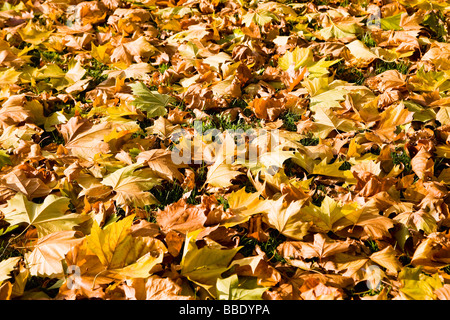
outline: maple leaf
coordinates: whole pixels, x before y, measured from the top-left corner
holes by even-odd
[[[383,249],[377,252],[375,252],[370,256],[370,260],[374,262],[387,269],[387,271],[391,273],[396,275],[402,268],[402,265],[398,259],[397,259],[395,250],[392,246],[388,246]]]
[[[1,185],[13,190],[17,192],[20,192],[27,196],[28,200],[35,198],[44,197],[48,195],[52,191],[41,179],[37,178],[31,178],[26,176],[25,172],[19,169],[16,169],[3,176],[0,180]]]
[[[191,300],[194,298],[182,294],[183,288],[176,282],[169,278],[163,278],[153,275],[145,279],[140,278],[136,279],[129,279],[125,281],[127,290],[126,293],[128,299],[135,300]]]
[[[319,261],[322,262],[322,259],[330,258],[330,257],[340,253],[345,252],[350,249],[350,242],[344,241],[336,241],[332,240],[325,236],[321,233],[314,233],[314,242],[294,241],[287,241],[281,244],[277,249],[282,255],[291,261],[315,258],[319,258]]]
[[[278,65],[283,71],[287,71],[292,65],[294,68],[294,70],[298,70],[300,67],[305,66],[309,64],[313,61],[313,56],[311,48],[304,48],[296,47],[293,51],[289,51],[278,59]]]
[[[42,237],[58,231],[70,230],[82,222],[87,220],[90,217],[74,213],[65,214],[69,209],[70,200],[65,197],[59,197],[51,194],[46,197],[42,204],[37,204],[27,200],[25,195],[18,193],[8,201],[8,206],[2,210],[6,221],[13,225],[23,223],[34,226],[37,230],[40,237]]]
[[[48,38],[54,31],[55,30],[47,30],[41,26],[40,26],[36,24],[31,20],[29,20],[29,21],[26,26],[25,26],[18,31],[19,35],[21,36],[24,41],[30,43],[34,45],[38,45],[40,44]]]
[[[14,269],[15,267],[21,259],[21,257],[10,257],[10,258],[2,260],[0,263],[0,283],[2,283],[6,280],[10,279],[12,277],[11,273]]]
[[[420,179],[426,179],[424,178],[429,177],[433,176],[434,161],[431,158],[431,154],[423,148],[421,148],[417,154],[412,158],[411,163],[412,169],[417,175]]]
[[[258,12],[248,13],[242,17],[242,21],[248,28],[252,23],[256,23],[259,26],[263,27],[265,25],[269,23],[273,20],[278,20],[278,18],[276,15],[269,11],[262,11]]]
[[[245,191],[245,188],[242,188],[237,191],[232,192],[227,198],[228,203],[229,207],[232,211],[233,215],[232,217],[222,222],[223,225],[229,227],[246,222],[253,215],[258,213],[267,212],[267,201],[260,199],[261,192],[249,193]]]
[[[339,118],[335,116],[331,109],[317,108],[314,117],[316,123],[319,130],[319,138],[326,138],[329,134],[331,132],[335,130],[338,132],[342,131],[345,132],[349,132],[354,130],[356,125],[353,121],[343,118]]]
[[[413,113],[406,108],[403,103],[398,103],[400,104],[390,106],[382,113],[380,115],[379,125],[375,131],[376,134],[385,139],[389,141],[393,141],[396,137],[395,131],[398,126],[403,125],[413,120]]]
[[[450,183],[450,97],[448,0],[383,2],[319,3],[237,1],[108,0],[102,1],[8,1],[0,5],[0,131],[0,235],[5,244],[0,263],[0,299],[88,299],[123,300],[168,299],[354,299],[367,300],[446,299],[450,296],[444,268],[450,263],[450,241],[443,230],[449,226],[447,196]],[[223,131],[217,138],[202,133],[208,129]],[[403,268],[405,255],[411,257],[410,267]],[[157,189],[164,206],[152,195]],[[286,272],[286,262],[296,273]]]
[[[344,179],[346,182],[351,184],[356,183],[356,180],[350,170],[341,170],[339,169],[342,165],[345,162],[341,161],[336,161],[330,164],[327,163],[329,159],[325,158],[318,164],[314,165],[312,173],[327,176]]]

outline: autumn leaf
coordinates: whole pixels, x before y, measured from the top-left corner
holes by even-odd
[[[320,207],[311,204],[302,208],[302,219],[305,221],[312,221],[312,228],[313,228],[321,232],[327,232],[333,230],[333,225],[342,218],[346,216],[349,211],[355,210],[355,207],[351,204],[347,204],[341,205],[326,195],[322,202]]]
[[[205,185],[207,184],[213,187],[220,187],[224,188],[233,184],[230,181],[243,173],[232,168],[234,167],[230,164],[228,159],[221,155],[219,155],[214,162],[208,169]]]
[[[146,205],[157,203],[156,199],[150,192],[146,192],[159,183],[159,178],[152,169],[146,169],[137,170],[143,166],[140,164],[133,164],[117,170],[106,177],[101,182],[101,184],[111,187],[115,194],[113,198],[119,205],[133,205],[142,207]]]
[[[185,246],[184,246],[182,259],[180,264],[181,268],[181,274],[187,277],[192,281],[204,287],[205,289],[210,290],[214,287],[221,274],[230,268],[229,264],[233,258],[240,249],[240,247],[229,249],[224,249],[218,244],[213,244],[200,248],[197,246],[195,237],[199,232],[199,230],[190,233],[186,235]]]
[[[191,205],[188,205],[184,199],[182,199],[168,206],[163,210],[159,210],[156,214],[156,219],[162,230],[166,232],[173,230],[186,234],[193,231],[203,228],[207,218],[205,212],[202,208]]]
[[[86,159],[91,159],[98,153],[107,153],[111,150],[109,144],[104,141],[105,136],[113,131],[112,124],[108,122],[97,124],[95,124],[88,120],[83,119],[80,117],[73,117],[68,122],[61,125],[58,129],[62,135],[66,143],[65,146],[73,155]]]
[[[42,26],[35,24],[30,20],[23,28],[21,28],[18,32],[24,41],[30,43],[34,45],[38,45],[42,43],[44,41],[52,34],[54,30],[47,30]]]
[[[227,198],[228,204],[231,210],[232,210],[233,216],[223,222],[223,225],[230,227],[247,221],[252,215],[264,212],[267,212],[267,201],[260,199],[261,194],[260,192],[250,193],[246,192],[244,187],[236,191],[232,192]]]
[[[86,237],[87,245],[88,250],[97,256],[102,265],[113,277],[116,276],[130,278],[145,278],[158,263],[162,262],[162,255],[166,250],[164,244],[160,241],[154,238],[146,237],[133,237],[131,234],[131,224],[134,217],[135,216],[131,215],[103,229],[102,229],[94,222],[90,235]]]
[[[404,295],[407,300],[435,300],[436,298],[434,291],[442,287],[442,283],[437,274],[432,276],[426,275],[422,272],[421,267],[414,268],[403,268],[399,275],[399,279],[401,282],[402,286],[400,289],[402,295]]]
[[[14,268],[17,264],[21,258],[19,257],[10,257],[10,258],[2,260],[0,263],[0,283],[2,283],[6,280],[10,279],[11,278],[11,274],[10,274],[14,269]]]
[[[233,275],[229,277],[224,279],[218,279],[216,286],[218,294],[217,299],[220,300],[261,300],[261,294],[268,289],[257,285],[255,279],[247,278],[240,280],[237,275]]]
[[[64,273],[62,262],[70,248],[81,242],[83,240],[80,236],[76,237],[76,231],[60,231],[58,232],[54,232],[39,239],[33,247],[33,251],[30,252],[25,256],[27,263],[30,267],[30,274],[34,276],[49,277],[61,277]]]
[[[135,97],[133,101],[133,105],[147,113],[147,117],[151,118],[165,115],[167,112],[166,108],[169,104],[174,102],[174,99],[168,95],[156,93],[151,91],[141,82],[138,82],[131,85],[132,90]]]
[[[286,204],[284,201],[284,197],[280,197],[277,201],[268,202],[267,215],[267,222],[282,234],[292,239],[301,240],[309,232],[307,231],[312,224],[302,219],[301,208],[304,201],[297,201]]]
[[[0,299],[11,300],[260,300],[371,300],[450,299],[447,271],[450,257],[448,192],[450,187],[450,51],[448,0],[378,1],[255,1],[89,0],[85,1],[3,1],[0,7],[0,234]],[[175,308],[165,309],[167,318]]]
[[[181,181],[183,180],[183,175],[178,170],[182,167],[173,163],[172,158],[172,154],[170,151],[161,149],[159,150],[152,150],[141,152],[136,158],[137,163],[144,163],[155,172],[155,174],[164,179],[172,181],[176,180]]]
[[[1,178],[0,182],[2,186],[6,187],[17,192],[20,192],[26,196],[30,200],[34,198],[44,197],[49,194],[51,190],[43,181],[38,178],[31,178],[26,175],[24,171],[18,169],[10,172]]]
[[[411,163],[412,169],[420,179],[424,179],[433,175],[434,162],[431,158],[431,154],[424,149],[422,147],[417,154],[411,159]]]
[[[29,226],[32,225],[36,228],[40,237],[45,236],[58,231],[71,230],[76,226],[87,219],[89,217],[74,213],[66,214],[69,209],[70,200],[64,197],[60,197],[53,195],[48,195],[44,200],[42,204],[37,204],[27,200],[25,196],[21,193],[17,193],[13,198],[8,201],[8,206],[6,209],[2,209],[6,221],[13,225],[21,223],[25,223]]]

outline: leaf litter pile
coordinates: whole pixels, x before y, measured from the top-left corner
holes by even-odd
[[[448,186],[450,182],[450,89],[449,2],[430,0],[395,1],[335,0],[294,1],[196,0],[85,1],[33,0],[0,2],[0,299],[266,299],[271,300],[348,299],[446,299],[450,297],[450,230]],[[241,153],[260,150],[254,162],[239,161],[233,150],[214,154],[213,142],[201,133],[215,128],[226,141],[229,132],[253,132],[258,138],[241,142]],[[183,162],[172,161],[182,141],[190,141],[198,148]],[[267,132],[277,132],[278,150],[260,148]]]

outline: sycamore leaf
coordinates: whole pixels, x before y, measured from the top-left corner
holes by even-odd
[[[81,242],[83,239],[79,237],[77,239],[75,231],[58,231],[50,234],[44,237],[40,238],[34,246],[33,251],[26,254],[25,258],[29,267],[30,274],[34,276],[49,277],[58,277],[63,275],[63,266],[61,262],[65,257],[70,248]]]
[[[402,13],[401,13],[390,16],[382,18],[380,19],[381,27],[384,30],[396,30],[396,31],[404,29],[400,26],[400,25]]]
[[[40,237],[45,236],[57,231],[70,230],[80,223],[90,218],[89,217],[74,213],[69,214],[65,214],[69,209],[70,199],[63,197],[59,197],[51,194],[47,196],[42,204],[37,204],[27,200],[25,196],[21,193],[17,193],[12,199],[8,200],[8,206],[2,210],[5,216],[5,220],[12,225],[23,223],[34,226],[37,230]]]
[[[167,233],[172,230],[177,231],[181,233],[187,233],[199,229],[203,228],[207,218],[205,212],[201,208],[192,205],[188,205],[184,199],[180,199],[180,200],[176,202],[165,207],[164,210],[158,210],[156,213],[156,219],[162,230]]]
[[[225,188],[232,185],[231,180],[235,178],[239,175],[244,174],[241,172],[233,169],[232,165],[226,160],[228,159],[219,154],[216,159],[214,163],[208,169],[205,185],[207,184],[213,187],[218,187]]]
[[[443,125],[449,125],[450,123],[450,107],[446,107],[442,106],[436,114],[436,120],[440,122]]]
[[[355,130],[356,125],[353,121],[343,118],[339,118],[333,114],[333,112],[328,107],[327,109],[323,108],[317,108],[314,117],[316,123],[319,130],[319,137],[323,139],[326,138],[334,129],[338,132],[342,131],[345,132],[349,132]]]
[[[205,289],[210,290],[214,287],[221,274],[230,268],[229,264],[241,247],[237,247],[230,249],[226,249],[216,243],[212,243],[203,247],[199,248],[196,243],[196,237],[200,230],[197,230],[186,235],[186,237],[182,260],[180,264],[181,268],[181,274],[185,276],[192,281],[204,287]]]
[[[152,150],[141,152],[136,158],[137,163],[144,163],[150,167],[154,172],[158,176],[164,179],[171,181],[177,180],[182,182],[183,176],[179,171],[180,165],[176,165],[172,160],[172,151],[160,149],[156,149]]]
[[[11,273],[21,258],[22,257],[10,257],[10,258],[2,260],[0,263],[0,284],[4,281],[12,277]]]
[[[168,95],[150,91],[142,82],[138,82],[130,85],[132,89],[133,94],[135,98],[132,103],[137,108],[147,112],[147,117],[150,118],[161,116],[164,116],[167,112],[166,107],[171,103],[175,101],[172,97]]]
[[[272,226],[282,234],[292,239],[301,240],[308,232],[308,230],[312,223],[302,220],[301,207],[305,200],[294,201],[287,205],[284,201],[284,197],[280,197],[277,201],[273,201],[268,202],[267,216],[266,216],[268,224]]]
[[[52,34],[54,30],[47,30],[37,25],[30,19],[26,26],[20,29],[19,30],[18,32],[24,41],[30,43],[34,45],[38,45],[44,41]]]
[[[176,282],[170,278],[162,278],[156,275],[152,275],[146,279],[139,278],[126,280],[126,288],[129,289],[125,292],[127,299],[134,300],[189,300],[193,299],[191,296],[183,295],[183,288]]]
[[[267,201],[260,199],[261,192],[249,193],[245,192],[245,187],[237,191],[232,192],[227,198],[228,204],[234,216],[224,221],[222,224],[227,227],[231,227],[238,224],[246,222],[252,215],[268,211],[267,210]]]
[[[269,11],[261,11],[259,12],[247,13],[242,17],[242,21],[245,25],[246,27],[250,27],[250,26],[253,22],[262,27],[267,24],[271,22],[273,20],[279,20],[277,16],[271,12]]]
[[[347,215],[347,212],[355,210],[355,207],[351,204],[347,204],[341,205],[328,196],[325,196],[322,202],[320,207],[311,204],[301,209],[302,213],[302,219],[305,221],[311,221],[314,229],[316,229],[320,232],[327,232],[333,230],[333,225],[339,220]]]
[[[408,228],[412,228],[416,230],[423,230],[427,234],[431,234],[437,230],[437,223],[434,217],[429,213],[422,210],[414,212],[405,212],[401,213],[394,218],[394,220],[399,222]]]
[[[130,215],[117,222],[113,223],[102,229],[95,223],[93,224],[90,235],[86,237],[88,250],[97,256],[104,268],[114,275],[122,275],[128,278],[144,278],[150,275],[150,271],[159,263],[162,261],[162,256],[166,249],[164,245],[161,241],[154,238],[146,237],[133,237],[131,234],[131,225],[135,215]]]
[[[261,300],[262,293],[268,288],[257,285],[257,279],[252,277],[243,277],[241,278],[236,275],[231,275],[230,277],[222,279],[218,279],[216,284],[217,296],[217,300]]]
[[[287,71],[293,65],[294,70],[298,70],[300,67],[308,65],[313,62],[313,56],[311,48],[303,48],[297,47],[292,51],[286,52],[283,56],[278,59],[278,65],[283,71]]]
[[[434,168],[434,162],[432,158],[431,159],[431,154],[423,148],[421,148],[417,154],[412,158],[411,163],[412,169],[420,179],[426,179],[424,178],[429,177],[433,176]]]
[[[7,86],[15,84],[19,79],[19,76],[23,73],[18,71],[17,71],[12,68],[0,72],[0,86]]]
[[[390,141],[394,140],[396,137],[395,133],[397,126],[405,125],[413,120],[413,113],[408,110],[403,103],[396,104],[398,105],[393,104],[386,109],[380,114],[380,118],[378,127],[374,132],[381,137]]]
[[[351,40],[356,38],[355,34],[362,29],[355,23],[350,22],[344,23],[335,23],[331,22],[329,26],[322,28],[316,33],[320,39],[326,40],[335,39],[347,39]]]
[[[283,254],[293,258],[297,258],[301,257],[302,259],[319,258],[320,260],[340,253],[345,252],[349,249],[350,245],[348,241],[336,241],[332,240],[325,236],[321,233],[315,233],[313,242],[306,242],[302,241],[294,242],[285,242],[284,247],[280,248],[280,249],[284,250],[288,249],[290,251],[294,250],[293,252],[287,253],[287,251]],[[293,244],[294,246],[290,245],[288,244]]]
[[[58,128],[66,143],[65,148],[69,150],[75,156],[86,159],[93,159],[96,154],[101,153],[105,154],[109,152],[110,148],[109,144],[104,141],[104,137],[113,131],[113,126],[111,122],[105,122],[97,124],[93,124],[91,121],[83,119],[80,117],[73,117],[67,122],[63,124]]]
[[[115,193],[114,200],[120,205],[131,205],[141,207],[152,204],[159,203],[150,192],[146,192],[159,183],[160,179],[155,173],[154,171],[148,168],[139,170],[137,170],[143,166],[139,162],[138,164],[130,165],[117,170],[103,179],[101,184],[111,187]]]
[[[387,271],[393,274],[397,274],[402,268],[402,265],[396,256],[396,253],[393,247],[390,245],[379,251],[373,253],[370,257],[370,259],[374,262],[387,269]]]
[[[27,196],[29,200],[36,198],[47,196],[51,191],[51,190],[41,179],[37,178],[29,178],[23,170],[15,169],[10,172],[4,176],[0,179],[0,183],[4,186],[15,191],[20,192]]]
[[[438,272],[431,276],[422,273],[422,267],[419,267],[414,268],[404,267],[400,272],[398,277],[402,285],[400,289],[403,296],[408,300],[434,300],[437,298],[434,292],[437,289],[441,288],[443,284],[439,278]]]
[[[344,179],[347,183],[351,184],[355,184],[356,180],[350,170],[341,170],[339,169],[342,165],[345,162],[341,161],[336,161],[331,164],[327,164],[327,158],[325,158],[318,164],[314,165],[313,172],[311,173],[315,174],[334,177]]]

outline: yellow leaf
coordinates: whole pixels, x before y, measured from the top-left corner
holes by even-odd
[[[233,169],[232,165],[229,163],[227,163],[227,159],[220,155],[217,158],[213,165],[208,168],[207,177],[205,183],[213,187],[225,188],[232,185],[231,180],[235,178],[239,175],[244,174],[241,172]]]
[[[22,73],[23,72],[16,71],[12,68],[11,68],[4,71],[0,72],[0,86],[8,86],[14,84],[18,81],[19,77]]]
[[[34,45],[38,45],[44,41],[52,34],[54,30],[48,30],[44,28],[33,23],[31,19],[30,19],[26,26],[18,30],[19,35],[22,37],[23,41],[30,43]]]
[[[60,232],[55,232],[39,239],[34,247],[32,252],[27,253],[25,256],[27,263],[29,266],[30,274],[34,276],[49,277],[57,277],[62,276],[64,272],[62,263],[61,263],[69,249],[82,241],[84,239],[75,237],[76,233],[75,231],[58,231]]]
[[[389,245],[385,248],[379,251],[373,253],[370,257],[370,259],[374,262],[387,269],[387,271],[393,274],[396,274],[402,269],[402,265],[396,256],[396,253],[393,247]]]
[[[26,196],[19,192],[15,196],[8,201],[8,206],[2,209],[6,221],[13,225],[21,223],[26,223],[34,226],[37,228],[38,234],[41,237],[57,231],[70,230],[75,226],[82,222],[87,220],[88,216],[84,216],[75,213],[65,214],[69,209],[70,198],[56,196],[52,194],[47,196],[41,204],[37,204],[27,200]]]
[[[320,163],[315,165],[312,173],[315,174],[334,177],[344,179],[347,183],[352,184],[356,184],[356,180],[350,170],[339,170],[339,169],[342,165],[345,162],[341,161],[336,161],[331,164],[327,164],[327,158],[324,158]]]
[[[9,258],[4,260],[0,262],[0,283],[12,277],[10,273],[14,270],[15,267],[21,258],[22,257],[11,257]]]
[[[200,248],[196,245],[196,237],[201,230],[197,230],[186,235],[185,243],[182,260],[180,263],[181,269],[181,274],[185,276],[192,281],[202,286],[208,290],[212,290],[216,283],[217,279],[221,279],[221,274],[230,268],[230,262],[236,254],[241,248],[240,246],[230,249],[225,249],[217,243],[211,242]],[[209,291],[213,294],[215,292]]]
[[[301,208],[305,200],[294,201],[288,204],[284,202],[284,197],[280,197],[277,201],[269,200],[267,206],[268,206],[266,218],[269,225],[270,225],[284,235],[295,240],[301,240],[307,233],[312,223],[307,221],[302,220],[302,215]]]
[[[260,199],[261,192],[249,193],[245,192],[245,187],[237,191],[233,192],[228,196],[227,200],[230,208],[234,216],[224,221],[223,225],[227,227],[231,227],[245,222],[254,214],[265,212],[267,208],[265,200]]]
[[[96,222],[93,224],[90,235],[86,237],[88,250],[97,256],[99,260],[106,270],[114,276],[121,276],[127,278],[141,277],[145,278],[149,276],[151,271],[156,265],[162,261],[162,256],[166,249],[165,245],[160,240],[149,237],[133,237],[131,233],[131,226],[135,215],[130,215],[126,217],[101,229]]]

